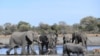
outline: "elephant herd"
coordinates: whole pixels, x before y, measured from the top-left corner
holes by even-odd
[[[57,41],[61,41],[59,40],[58,39],[58,34],[51,32],[47,33],[43,33],[39,35],[37,32],[29,31],[25,31],[27,32],[16,32],[12,33],[9,43],[9,48],[6,53],[8,54],[6,55],[10,55],[10,52],[13,48],[14,50],[14,54],[17,54],[17,48],[20,47],[21,47],[21,54],[24,55],[29,55],[29,54],[33,55],[37,55],[37,54],[34,49],[33,46],[34,48],[35,43],[33,42],[36,42],[38,44],[39,48],[39,54],[42,55],[46,55],[57,54],[56,45],[57,45]],[[83,33],[79,32],[76,32],[72,33],[72,38],[68,38],[70,37],[66,36],[63,34],[63,55],[66,54],[65,56],[68,55],[66,56],[70,56],[71,53],[74,53],[72,54],[76,53],[77,55],[82,54],[83,54],[83,56],[84,56],[84,53],[86,51],[87,43],[87,36]],[[80,44],[81,42],[82,44],[83,45]]]

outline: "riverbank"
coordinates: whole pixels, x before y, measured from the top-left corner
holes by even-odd
[[[88,38],[87,43],[89,46],[93,45],[91,46],[96,45],[100,45],[100,34],[87,34]],[[11,36],[12,35],[3,36],[5,35],[0,35],[0,45],[8,45],[9,44],[9,40]],[[59,45],[63,44],[63,39],[62,35],[59,35],[57,43]],[[67,35],[70,37],[72,37],[72,35],[70,34]]]

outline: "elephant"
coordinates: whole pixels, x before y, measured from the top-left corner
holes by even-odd
[[[75,41],[76,44],[79,44],[81,42],[84,47],[87,47],[87,37],[85,33],[79,32],[76,32],[72,33],[72,43]]]
[[[49,33],[47,36],[49,41],[48,46],[48,54],[57,54],[56,48],[57,40],[58,36],[57,35],[53,33]]]
[[[39,37],[41,44],[39,46],[39,53],[42,54],[52,54],[55,52],[56,54],[56,51],[53,51],[56,47],[56,41],[57,43],[56,39],[57,39],[55,34],[53,33],[46,33],[48,34],[43,34]],[[43,45],[47,46],[46,47],[46,52],[43,51]],[[53,52],[53,53],[51,51],[52,49]]]
[[[67,43],[63,45],[63,56],[65,56],[67,53],[67,56],[72,56],[69,54],[73,53],[71,54],[77,54],[77,56],[79,56],[79,54],[82,54],[84,56],[84,55],[86,51],[86,50],[82,45],[78,44],[71,43]]]
[[[68,43],[70,43],[71,42],[71,38],[66,34],[63,34],[63,44]]]
[[[46,47],[46,53],[48,49],[48,39],[47,35],[43,33],[43,35],[42,33],[39,37],[39,40],[41,44],[39,44],[39,54],[44,54],[44,47]]]
[[[58,33],[54,33],[55,38],[54,36],[55,42],[55,44],[57,44],[58,38]]]
[[[9,55],[11,50],[14,49],[14,54],[17,54],[16,47],[20,46],[22,48],[21,52],[22,56],[24,54],[29,54],[30,53],[30,49],[31,49],[31,53],[35,55],[36,53],[33,48],[34,43],[33,45],[33,43],[34,41],[39,43],[38,38],[38,34],[36,32],[30,31],[27,31],[23,32],[16,32],[12,33],[9,43],[9,48],[6,53]],[[25,47],[27,47],[27,52],[25,51]]]

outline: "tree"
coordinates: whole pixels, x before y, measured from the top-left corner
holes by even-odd
[[[100,33],[100,18],[98,18],[97,21],[97,26],[99,30],[98,32]]]
[[[17,29],[17,25],[12,25],[10,29],[12,33],[13,32],[19,30]]]
[[[75,31],[79,31],[80,29],[80,24],[76,24],[78,23],[74,24],[73,25],[73,30]]]
[[[3,26],[0,25],[0,34],[3,34],[4,28],[3,30]]]
[[[31,27],[29,23],[22,21],[21,20],[18,24],[17,29],[18,27],[19,31],[27,31],[31,29]]]
[[[0,25],[0,31],[1,33],[4,29],[2,28],[4,27]]]
[[[64,34],[67,33],[66,27],[67,29],[67,24],[63,21],[61,21],[59,22],[60,32]]]
[[[48,32],[50,30],[51,26],[47,25],[49,24],[40,23],[38,29],[39,29],[41,33],[46,32]]]
[[[32,31],[37,30],[35,26],[31,26],[33,27],[30,29],[34,30]]]
[[[5,23],[4,26],[5,30],[9,30],[11,27],[11,23]]]
[[[50,26],[48,24],[40,23],[39,26],[41,29],[46,30],[50,29]]]
[[[84,17],[80,22],[81,27],[83,31],[90,31],[88,32],[94,31],[96,26],[97,26],[97,22],[95,17],[89,16],[88,17]]]
[[[30,28],[30,26],[23,24],[21,26],[20,24],[19,30],[22,31],[28,31]]]
[[[11,34],[12,33],[11,30],[11,23],[5,23],[4,26],[5,30],[4,28],[4,34],[7,35]]]
[[[57,25],[56,23],[52,25],[51,28],[51,29],[57,33],[61,32],[59,31],[60,29],[59,25]]]

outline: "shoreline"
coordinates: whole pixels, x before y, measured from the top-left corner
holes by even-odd
[[[9,45],[0,45],[0,49],[3,48],[9,48]],[[87,47],[99,46],[100,48],[100,45],[87,45]],[[63,46],[63,44],[58,44],[55,46]],[[38,44],[34,44],[37,46],[38,46]]]
[[[97,34],[88,34],[88,38],[87,43],[88,46],[100,46],[100,34],[98,34],[98,37],[96,36]],[[8,45],[9,44],[9,40],[11,35],[6,36],[2,35],[2,37],[0,34],[0,46],[3,45]],[[59,35],[57,45],[63,45],[63,39],[61,35]],[[71,34],[68,34],[69,37],[72,37]],[[89,37],[89,35],[90,35],[90,36]],[[91,36],[93,37],[90,37]]]

